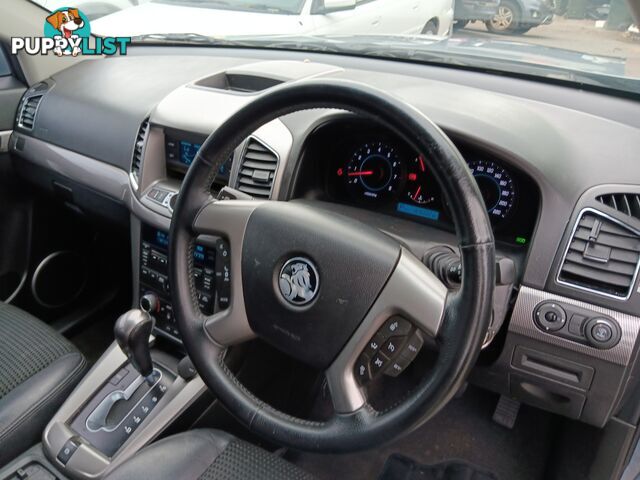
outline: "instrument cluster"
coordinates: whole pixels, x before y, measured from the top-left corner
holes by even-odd
[[[448,202],[453,200],[446,198],[430,167],[436,159],[426,158],[389,132],[369,124],[339,122],[327,125],[313,133],[305,151],[305,170],[297,187],[299,195],[355,206],[421,223],[429,224],[452,230],[453,226]],[[470,146],[454,139],[479,187],[497,239],[515,245],[527,245],[535,227],[539,205],[539,190],[531,178],[512,165],[474,146]]]
[[[388,141],[374,139],[355,146],[344,163],[338,165],[335,174],[337,182],[343,182],[349,195],[357,202],[373,206],[385,204],[391,205],[398,213],[438,221],[446,212],[445,202],[438,183],[431,173],[428,160],[421,154],[412,153]],[[467,162],[469,168],[478,184],[490,217],[495,225],[508,218],[511,213],[518,194],[512,176],[505,168],[491,160],[474,159]]]

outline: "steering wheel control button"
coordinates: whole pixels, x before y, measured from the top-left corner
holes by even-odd
[[[538,327],[547,332],[554,332],[563,328],[567,320],[567,315],[564,309],[556,303],[552,302],[547,302],[539,305],[535,310],[534,317]]]
[[[403,350],[403,354],[412,355],[412,361],[418,353],[422,347],[424,342],[423,338],[420,332],[416,330],[409,340],[405,346]]]
[[[288,260],[281,268],[278,280],[278,286],[281,294],[285,301],[294,306],[299,307],[307,305],[316,298],[320,284],[320,278],[315,265],[312,261],[304,257],[295,257]]]
[[[57,456],[57,460],[65,466],[76,451],[80,445],[74,440],[70,438],[63,446],[59,452]]]
[[[396,377],[401,374],[411,361],[409,358],[401,354],[396,360],[392,361],[388,368],[385,371],[385,375],[393,377]]]
[[[619,342],[621,335],[619,326],[614,320],[604,317],[599,317],[589,320],[585,326],[585,335],[590,345],[600,349],[608,349],[613,347]]]
[[[403,318],[398,316],[395,316],[386,321],[384,325],[381,330],[381,333],[387,337],[392,336],[402,336],[407,335],[411,332],[412,326],[410,322]]]
[[[383,344],[386,338],[382,333],[378,332],[369,343],[368,343],[364,353],[371,357],[378,351]]]
[[[230,251],[228,243],[225,240],[219,239],[216,242],[216,259],[214,272],[217,294],[217,303],[220,310],[223,310],[229,307],[231,290],[231,274]]]
[[[382,370],[387,364],[389,360],[384,354],[378,353],[371,358],[370,364],[370,368],[372,377]]]
[[[406,341],[405,337],[400,337],[397,336],[389,338],[382,348],[382,352],[388,357],[393,357],[401,351],[403,343]]]
[[[354,370],[354,374],[359,383],[362,385],[366,384],[371,378],[369,366],[369,358],[366,354],[362,354],[358,359],[355,365]]]

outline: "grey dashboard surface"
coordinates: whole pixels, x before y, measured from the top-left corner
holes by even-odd
[[[177,87],[214,71],[240,63],[240,60],[197,57],[146,56],[142,57],[124,57],[87,60],[60,72],[53,77],[54,85],[39,107],[35,135],[40,139],[128,170],[130,166],[134,142],[139,126],[156,104]]]
[[[128,171],[138,126],[162,100],[179,87],[230,68],[272,60],[317,62],[342,67],[316,76],[360,81],[392,93],[414,105],[450,134],[475,143],[517,166],[534,179],[540,189],[542,202],[537,234],[531,246],[525,282],[534,288],[543,288],[551,267],[552,260],[578,199],[587,189],[600,184],[640,184],[637,154],[640,149],[640,103],[586,91],[481,73],[389,61],[297,52],[177,47],[131,47],[128,56],[83,62],[55,75],[55,84],[42,101],[33,135],[45,141]],[[322,113],[305,112],[282,119],[294,137],[292,157],[302,150],[306,137],[321,121]],[[209,101],[207,111],[176,111],[176,116],[203,118],[221,116]],[[295,174],[291,161],[283,173],[285,182]],[[218,96],[239,94],[217,90]]]

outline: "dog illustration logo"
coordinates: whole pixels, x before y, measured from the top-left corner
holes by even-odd
[[[46,17],[45,30],[45,36],[52,38],[59,37],[65,39],[68,45],[66,49],[58,46],[53,50],[55,54],[59,56],[66,55],[76,56],[82,52],[81,45],[81,38],[89,37],[90,33],[89,21],[79,9],[66,7],[57,10]]]
[[[22,52],[28,55],[47,55],[51,52],[60,57],[64,56],[93,55],[126,55],[128,45],[132,42],[130,37],[91,36],[91,31],[89,19],[79,8],[64,7],[56,10],[46,16],[44,23],[44,33],[42,37],[11,37],[11,50],[12,56]]]

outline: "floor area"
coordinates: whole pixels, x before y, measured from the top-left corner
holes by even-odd
[[[557,416],[523,405],[513,430],[509,430],[493,422],[492,417],[498,396],[471,386],[462,397],[455,399],[438,415],[425,425],[403,438],[377,450],[345,455],[292,454],[290,458],[303,468],[323,479],[376,479],[382,470],[385,460],[394,453],[400,453],[420,463],[432,464],[455,459],[462,460],[492,472],[500,479],[535,480],[546,478],[545,469],[551,450],[550,441],[554,436]]]

